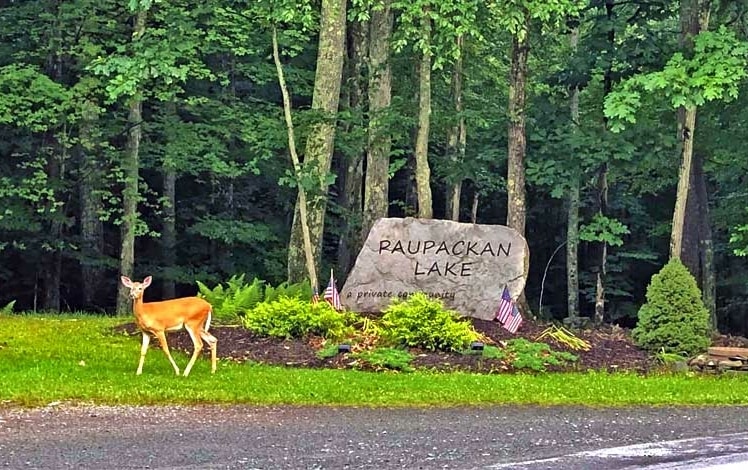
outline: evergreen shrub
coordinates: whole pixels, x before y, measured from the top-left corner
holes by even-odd
[[[710,345],[710,336],[709,313],[702,300],[701,293],[694,278],[679,259],[671,259],[658,273],[653,276],[647,289],[646,302],[639,310],[638,323],[632,332],[633,338],[637,345],[651,353],[672,353],[690,356],[703,352]]]

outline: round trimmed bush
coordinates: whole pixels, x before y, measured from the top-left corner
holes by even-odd
[[[660,352],[693,355],[703,352],[710,345],[710,336],[709,313],[702,300],[701,293],[694,278],[680,260],[672,259],[658,273],[653,276],[647,289],[646,297],[647,301],[639,310],[637,327],[632,331],[633,340],[641,347],[650,352]]]

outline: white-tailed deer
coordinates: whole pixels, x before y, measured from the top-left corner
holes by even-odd
[[[152,283],[152,277],[148,276],[142,282],[133,282],[128,277],[122,276],[121,281],[125,287],[131,289],[129,294],[133,301],[133,311],[136,323],[142,333],[142,340],[141,353],[136,375],[141,375],[145,357],[150,341],[150,334],[155,335],[178,376],[180,372],[170,353],[165,333],[182,329],[186,329],[192,339],[194,350],[191,358],[184,371],[184,376],[188,376],[196,360],[203,348],[203,340],[207,342],[211,350],[211,372],[215,374],[217,358],[217,339],[208,332],[212,314],[212,306],[205,300],[198,297],[187,297],[157,302],[143,303],[144,290]]]

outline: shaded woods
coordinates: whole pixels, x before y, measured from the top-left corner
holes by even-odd
[[[680,257],[696,278],[720,331],[746,333],[748,229],[746,64],[748,20],[744,3],[700,0],[588,1],[366,0],[194,2],[39,0],[2,2],[0,18],[0,306],[16,299],[15,309],[115,311],[119,276],[155,277],[148,301],[196,293],[196,279],[213,285],[241,272],[276,284],[334,270],[341,284],[375,219],[386,216],[419,216],[512,226],[525,235],[530,247],[530,273],[522,308],[547,318],[583,317],[632,327],[650,277],[672,257]],[[289,94],[287,118],[272,49],[275,30],[279,63]],[[301,216],[305,211],[310,247],[305,250]],[[289,135],[298,151],[299,166],[291,161]]]

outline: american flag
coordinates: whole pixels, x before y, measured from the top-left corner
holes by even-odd
[[[342,306],[339,293],[337,289],[334,280],[333,273],[331,270],[331,275],[329,283],[325,290],[323,295],[324,299],[330,303],[336,310],[342,310]]]
[[[515,304],[512,304],[512,311],[510,316],[505,323],[503,323],[504,328],[513,334],[516,333],[521,324],[522,324],[523,320],[522,316]]]
[[[506,284],[502,294],[501,301],[496,312],[494,320],[496,320],[503,324],[506,323],[505,322],[512,312],[513,302],[507,286]]]
[[[314,292],[311,301],[312,304],[317,304],[320,300],[320,298],[317,290],[315,287]]]

